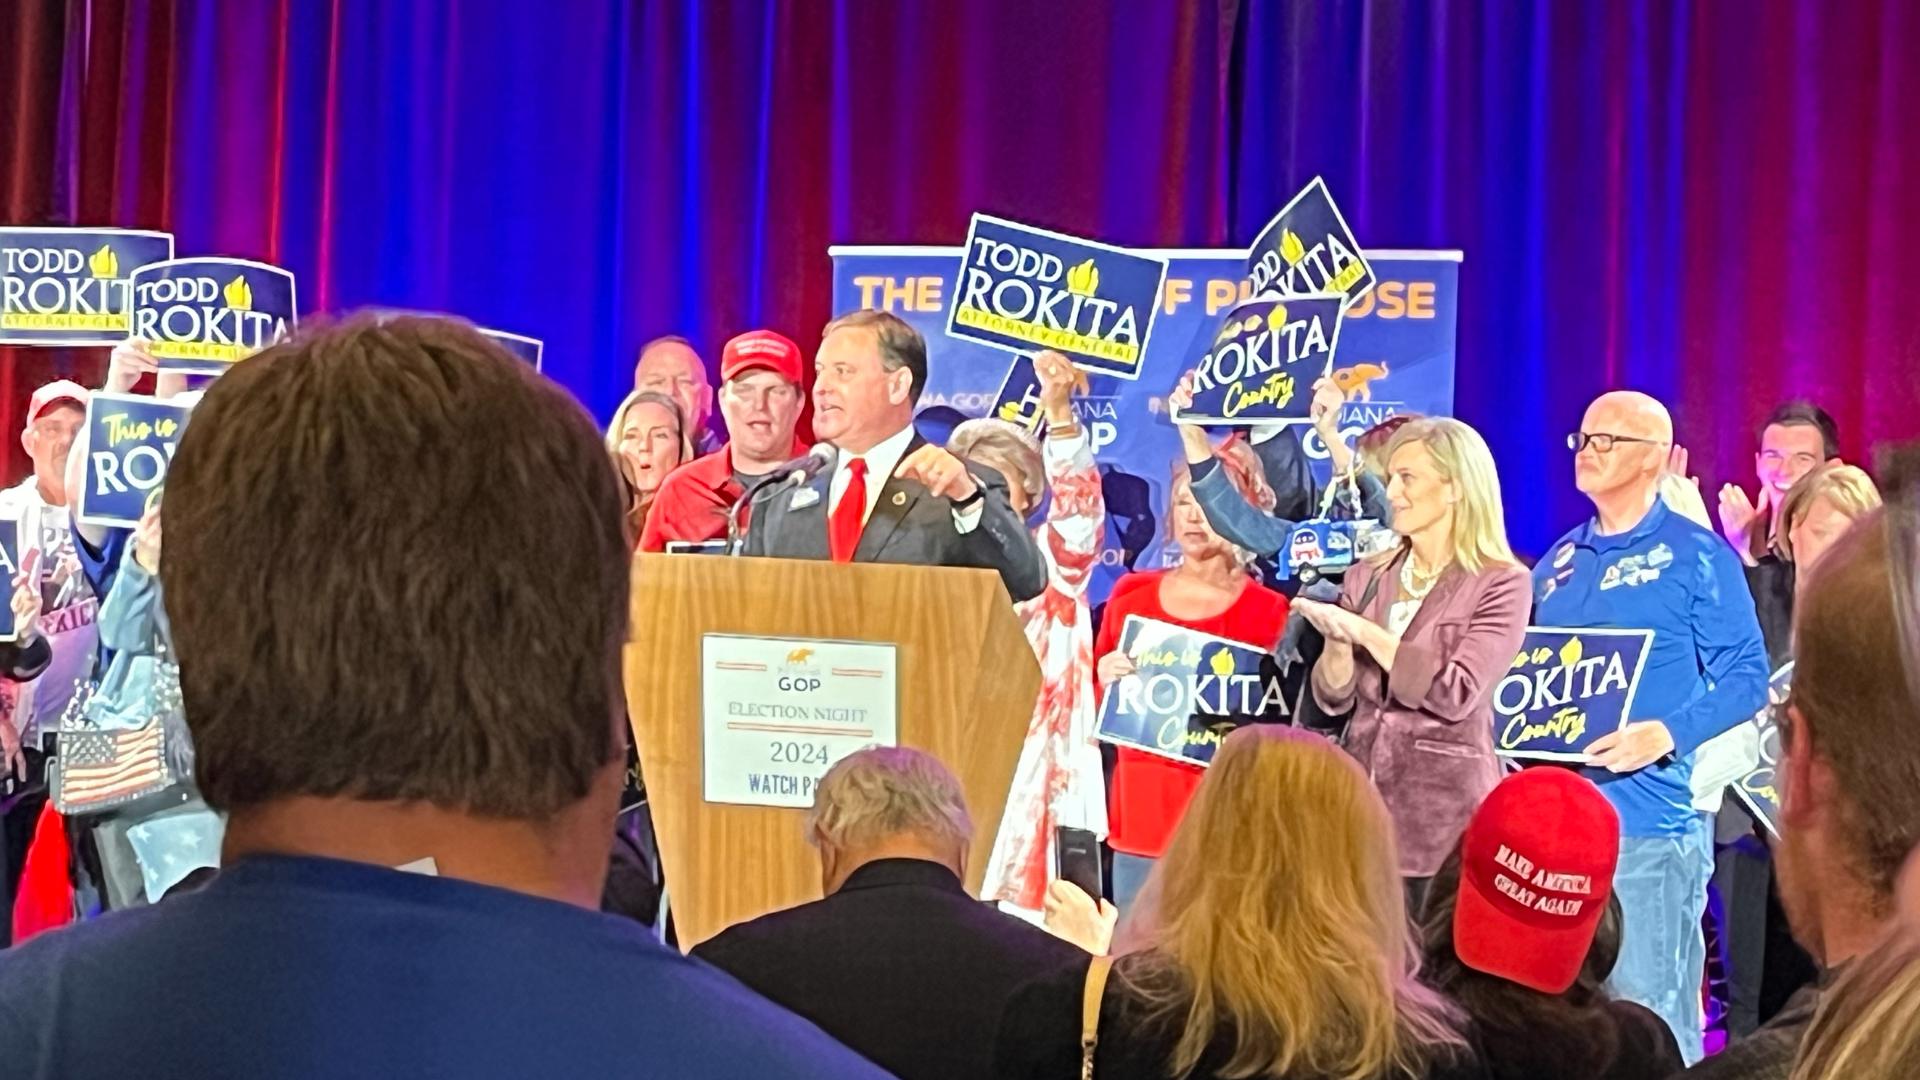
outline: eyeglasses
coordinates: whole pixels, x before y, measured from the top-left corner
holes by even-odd
[[[1578,432],[1567,435],[1566,444],[1569,449],[1577,453],[1589,445],[1599,454],[1610,453],[1618,443],[1631,443],[1657,445],[1666,445],[1664,440],[1615,435],[1608,433],[1595,433]]]

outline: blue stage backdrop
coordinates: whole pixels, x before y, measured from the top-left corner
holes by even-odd
[[[1706,483],[1753,478],[1754,426],[1781,397],[1810,394],[1837,414],[1848,456],[1917,429],[1920,352],[1920,144],[1909,117],[1920,90],[1920,5],[1908,0],[1776,0],[1772,2],[1195,0],[1183,3],[594,0],[408,0],[10,0],[0,45],[1,125],[0,221],[160,228],[177,236],[177,253],[248,257],[294,271],[304,314],[370,305],[449,311],[546,342],[544,369],[606,418],[630,386],[634,348],[655,334],[687,334],[712,362],[725,338],[754,326],[781,329],[810,350],[833,310],[828,246],[851,243],[960,244],[975,212],[1127,247],[1246,248],[1289,199],[1320,175],[1360,244],[1462,250],[1456,413],[1485,432],[1503,473],[1518,547],[1535,553],[1587,512],[1561,441],[1598,391],[1631,386],[1667,399]],[[15,430],[32,383],[61,371],[97,378],[106,350],[0,349],[0,428]],[[17,440],[3,440],[8,480],[25,472]]]
[[[1138,380],[1091,376],[1090,391],[1075,407],[1093,439],[1108,501],[1108,535],[1091,591],[1097,604],[1126,570],[1160,568],[1175,554],[1166,529],[1167,490],[1180,449],[1177,432],[1167,416],[1166,395],[1182,373],[1206,350],[1222,314],[1245,296],[1245,250],[1143,250],[1169,260],[1169,270]],[[1369,250],[1367,255],[1381,281],[1371,295],[1348,311],[1334,359],[1334,378],[1352,388],[1354,399],[1342,413],[1342,427],[1350,436],[1402,411],[1451,416],[1454,402],[1455,330],[1461,260],[1459,252]],[[921,410],[947,408],[969,417],[988,415],[1018,354],[946,335],[944,329],[963,250],[957,247],[837,247],[832,250],[835,311],[866,307],[892,311],[916,327],[929,341],[929,379]],[[1326,472],[1326,449],[1312,430],[1303,428],[1309,452]]]

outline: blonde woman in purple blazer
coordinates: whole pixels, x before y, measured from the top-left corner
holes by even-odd
[[[1400,870],[1416,900],[1454,846],[1472,813],[1502,775],[1493,747],[1493,693],[1522,645],[1531,605],[1530,574],[1514,557],[1506,540],[1500,487],[1492,455],[1479,433],[1449,417],[1411,421],[1396,432],[1387,449],[1389,499],[1402,544],[1348,572],[1338,604],[1297,600],[1294,607],[1325,635],[1328,643],[1310,678],[1316,701],[1333,716],[1352,709],[1344,744],[1377,784],[1393,820],[1399,844]]]

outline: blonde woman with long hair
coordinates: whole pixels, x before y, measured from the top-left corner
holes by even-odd
[[[1344,744],[1378,786],[1395,823],[1402,875],[1415,902],[1456,843],[1475,808],[1501,777],[1493,745],[1493,694],[1522,645],[1532,600],[1529,572],[1514,559],[1506,539],[1500,486],[1491,454],[1480,434],[1456,419],[1427,417],[1397,429],[1387,449],[1388,493],[1401,545],[1347,572],[1338,603],[1298,600],[1295,606],[1328,640],[1310,680],[1316,702],[1331,716],[1351,711]]]
[[[1482,1073],[1460,1032],[1463,1019],[1445,999],[1419,982],[1389,817],[1377,792],[1354,762],[1322,737],[1280,725],[1249,725],[1227,737],[1123,930],[1126,949],[1114,963],[1100,999],[1091,1074],[1101,1080],[1151,1080],[1256,1077],[1278,1080],[1369,1080],[1479,1077]],[[1081,1002],[1090,964],[1079,962],[1020,989],[1008,1003],[996,1049],[996,1075],[1006,1080],[1053,1080],[1073,1076],[1082,1056]]]

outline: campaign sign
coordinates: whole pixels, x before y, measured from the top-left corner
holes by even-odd
[[[108,527],[135,527],[150,504],[159,497],[173,455],[190,414],[190,406],[143,396],[93,393],[86,413],[86,458],[76,515],[82,523]]]
[[[1000,387],[988,415],[1013,424],[1038,437],[1047,427],[1045,411],[1040,394],[1040,383],[1034,369],[1032,355],[1022,354],[1016,357]]]
[[[1176,625],[1129,615],[1120,635],[1119,649],[1133,660],[1136,670],[1108,687],[1096,728],[1098,739],[1205,766],[1226,736],[1243,723],[1286,721],[1287,711],[1278,671],[1269,652]]]
[[[129,279],[137,269],[173,258],[173,236],[163,232],[106,228],[0,228],[0,344],[113,345],[128,337],[131,327]]]
[[[1770,679],[1767,706],[1759,711],[1753,721],[1758,730],[1760,746],[1759,760],[1754,769],[1733,784],[1735,792],[1762,825],[1773,835],[1779,836],[1779,807],[1780,799],[1776,769],[1781,754],[1780,733],[1776,723],[1776,707],[1784,703],[1789,694],[1794,666],[1791,661],[1776,671]]]
[[[973,215],[946,330],[949,335],[1016,352],[1050,349],[1061,353],[1083,370],[1133,379],[1139,376],[1167,267],[1167,260],[982,215]]]
[[[1589,629],[1528,627],[1523,647],[1496,688],[1494,698],[1495,750],[1501,757],[1581,761],[1590,742],[1621,727],[1629,714],[1654,633],[1650,630]]]
[[[1309,422],[1313,382],[1329,374],[1344,315],[1345,299],[1336,293],[1321,296],[1259,299],[1238,305],[1229,311],[1205,352],[1193,366],[1192,408],[1171,410],[1175,422],[1238,425]]]
[[[218,375],[236,362],[284,338],[295,321],[295,276],[283,269],[255,261],[218,257],[173,260],[144,267],[132,276],[132,335],[148,340],[161,371]]]
[[[18,574],[23,553],[21,542],[21,524],[19,520],[0,518],[0,573],[6,574],[4,579],[11,591],[11,583]],[[4,611],[0,611],[0,642],[12,642],[17,639],[18,629],[12,609],[9,604]],[[0,716],[0,723],[9,722],[6,718]]]
[[[1328,191],[1323,179],[1318,177],[1290,201],[1257,237],[1248,255],[1247,272],[1254,295],[1300,296],[1337,293],[1345,296],[1348,307],[1356,303],[1375,286],[1376,276]]]
[[[529,364],[537,371],[541,370],[542,362],[543,342],[538,339],[482,327],[475,328],[488,339],[501,346],[517,358]]]
[[[1074,395],[1069,406],[1091,445],[1102,479],[1108,516],[1088,595],[1096,606],[1127,572],[1174,564],[1180,551],[1167,513],[1168,463],[1182,456],[1178,428],[1168,420],[1166,397],[1182,373],[1192,367],[1192,343],[1211,339],[1223,314],[1251,297],[1243,249],[1145,251],[1168,260],[1168,274],[1139,379],[1092,375],[1088,392]],[[1352,395],[1340,414],[1339,431],[1350,441],[1374,424],[1406,412],[1452,416],[1460,253],[1371,250],[1366,256],[1380,280],[1372,292],[1344,313],[1332,378]],[[968,418],[996,414],[1012,353],[944,334],[958,289],[962,248],[946,247],[834,247],[833,311],[886,310],[905,320],[927,340],[929,372],[920,408],[950,410]],[[1300,441],[1321,484],[1330,474],[1327,449],[1312,426],[1301,423],[1275,436]]]
[[[459,316],[430,311],[394,308],[374,307],[363,309],[381,323],[403,317],[453,320],[471,327],[484,337],[505,349],[519,359],[532,365],[536,371],[542,370],[543,342],[539,339],[477,325]]]

